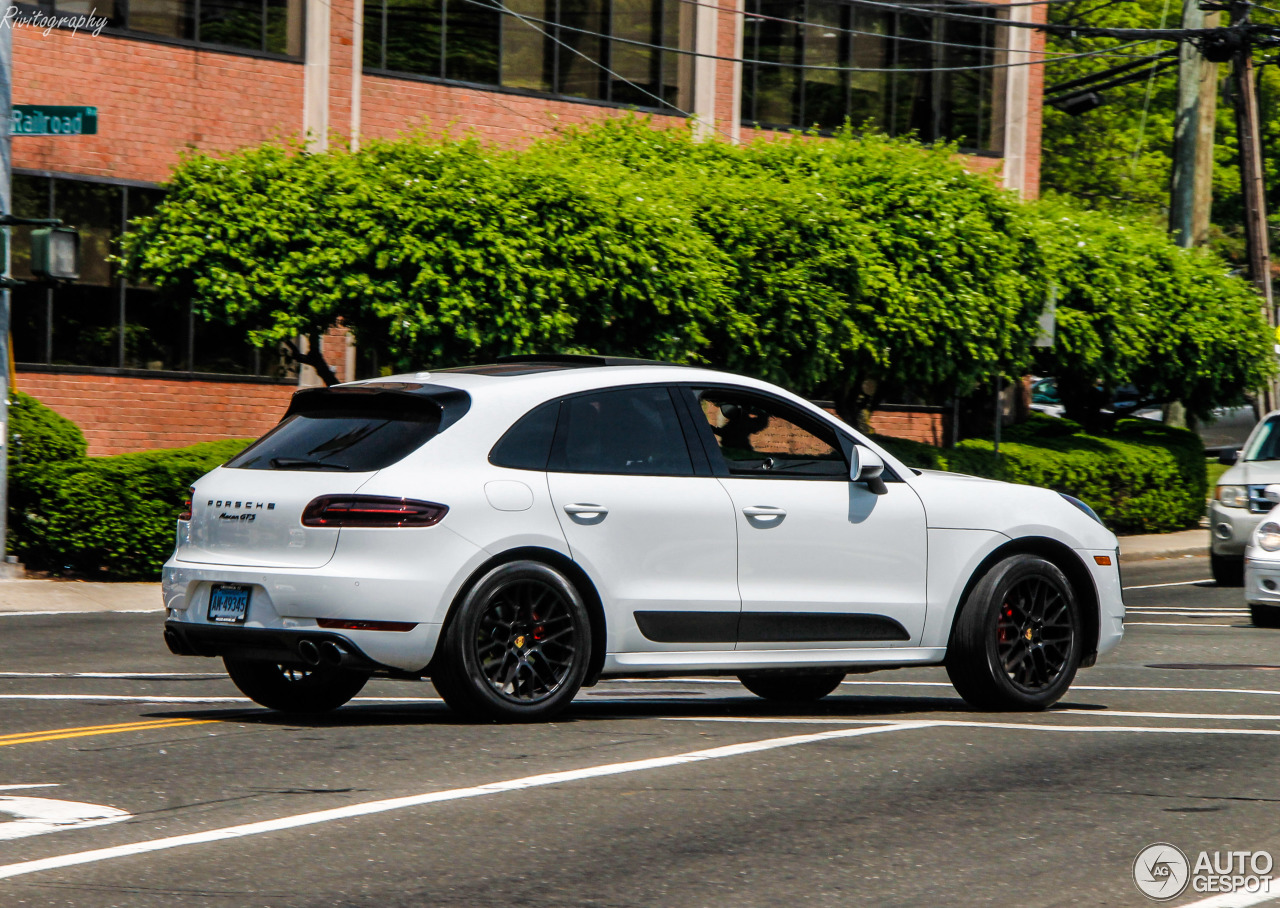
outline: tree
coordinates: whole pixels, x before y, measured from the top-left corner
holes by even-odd
[[[130,274],[193,300],[198,312],[242,327],[259,344],[318,336],[339,318],[392,370],[479,360],[520,352],[606,352],[728,367],[831,399],[850,422],[890,392],[938,401],[966,395],[995,375],[1023,375],[1032,365],[1036,321],[1052,285],[1058,288],[1061,345],[1041,362],[1058,376],[1075,413],[1097,413],[1094,390],[1132,382],[1152,397],[1177,396],[1202,411],[1230,399],[1265,369],[1256,310],[1242,305],[1248,288],[1210,254],[1183,254],[1156,228],[1121,226],[1063,203],[1022,203],[987,176],[968,173],[951,147],[845,132],[824,141],[796,134],[734,147],[628,116],[569,131],[519,151],[488,148],[473,140],[410,138],[318,154],[269,145],[220,158],[193,155],[178,167],[166,201],[127,236],[123,254]]]

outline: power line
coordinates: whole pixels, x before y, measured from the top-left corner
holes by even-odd
[[[1151,55],[1114,54],[1111,48],[1063,54],[1045,59],[1036,59],[1005,63],[977,64],[949,67],[906,67],[902,66],[882,67],[836,66],[782,62],[707,53],[636,40],[617,37],[599,31],[564,25],[551,20],[516,13],[497,0],[462,0],[467,3],[507,13],[533,28],[553,42],[592,62],[622,81],[635,84],[608,70],[604,65],[537,26],[544,25],[563,31],[611,40],[615,42],[682,55],[748,65],[777,67],[795,70],[830,72],[920,74],[1005,69],[1023,66],[1046,65],[1072,59],[1103,56],[1117,56],[1146,58]],[[899,38],[878,33],[856,32],[894,40]],[[1010,23],[981,18],[984,23],[991,25]],[[947,45],[967,49],[975,49],[979,45]],[[1000,48],[990,47],[982,49],[997,52]],[[1124,46],[1134,46],[1143,42],[1137,41]],[[1045,52],[1034,52],[1042,56]],[[658,97],[645,91],[651,97]],[[671,106],[664,101],[663,106]]]
[[[973,45],[900,35],[891,35],[785,17],[774,16],[758,12],[741,11],[704,0],[679,0],[684,4],[695,7],[707,8],[739,15],[746,19],[755,19],[812,28],[820,28],[827,32],[885,38],[893,40],[961,48],[992,49],[985,45]],[[989,8],[994,11],[1020,5],[1037,5],[1044,2],[1081,2],[1081,0],[1037,0],[1037,4],[994,4],[978,3],[968,4],[972,8]],[[978,16],[985,24],[995,27],[1007,25],[1008,21],[994,17]],[[934,6],[934,4],[919,4],[916,8],[925,9]],[[1107,2],[1131,2],[1131,0],[1107,0]],[[1126,46],[1133,46],[1143,42],[1135,41]],[[947,8],[954,8],[956,4],[947,4]],[[1056,52],[1041,52],[1049,54],[1060,55]]]

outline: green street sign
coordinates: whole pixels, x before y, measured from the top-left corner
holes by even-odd
[[[97,108],[84,106],[16,105],[12,106],[12,132],[14,136],[92,135],[97,134]]]

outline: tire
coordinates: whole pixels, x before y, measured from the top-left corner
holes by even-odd
[[[835,691],[845,676],[845,672],[818,673],[769,672],[757,674],[740,674],[737,679],[752,693],[766,700],[779,702],[802,703],[815,702]]]
[[[1004,559],[987,571],[965,600],[954,624],[945,664],[949,678],[959,694],[974,708],[988,711],[1043,710],[1057,701],[1069,689],[1082,657],[1081,624],[1075,593],[1063,573],[1052,563],[1035,555],[1021,554]]]
[[[1262,628],[1280,628],[1280,607],[1250,603],[1249,608],[1253,625]]]
[[[564,574],[543,562],[518,561],[496,566],[469,589],[444,633],[431,681],[451,709],[464,716],[510,722],[547,720],[567,707],[583,684],[590,660],[591,636],[590,620],[581,594]]]
[[[1212,577],[1219,587],[1242,587],[1244,583],[1244,560],[1242,556],[1235,557],[1220,555],[1210,551],[1210,564]]]
[[[245,695],[264,707],[288,713],[315,714],[329,712],[345,704],[364,687],[369,677],[366,673],[330,666],[302,667],[286,666],[270,662],[237,660],[224,657],[224,665],[233,682]]]

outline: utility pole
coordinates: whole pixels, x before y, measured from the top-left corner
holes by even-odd
[[[0,281],[0,562],[6,552],[8,493],[8,421],[10,388],[13,377],[10,373],[10,317],[11,307],[10,230],[6,227],[0,230],[3,259],[3,277]],[[0,216],[8,216],[11,212],[12,66],[12,27],[0,27]],[[0,15],[6,26],[12,26],[7,13],[13,0],[0,0]]]
[[[1178,245],[1188,247],[1204,244],[1208,233],[1215,117],[1217,65],[1206,59],[1191,41],[1183,41],[1179,49],[1178,96],[1175,126],[1169,229]],[[1182,25],[1185,30],[1216,26],[1217,13],[1208,16],[1200,6],[1200,0],[1183,0]]]
[[[1250,277],[1262,298],[1266,320],[1273,329],[1276,325],[1276,315],[1273,301],[1270,270],[1269,240],[1266,217],[1264,176],[1261,153],[1260,122],[1251,41],[1243,28],[1249,24],[1250,3],[1239,0],[1232,0],[1230,7],[1231,25],[1244,32],[1233,50],[1233,77],[1236,94],[1236,114],[1244,216],[1244,224]],[[1276,388],[1273,381],[1263,391],[1262,412],[1267,412],[1276,407]]]

